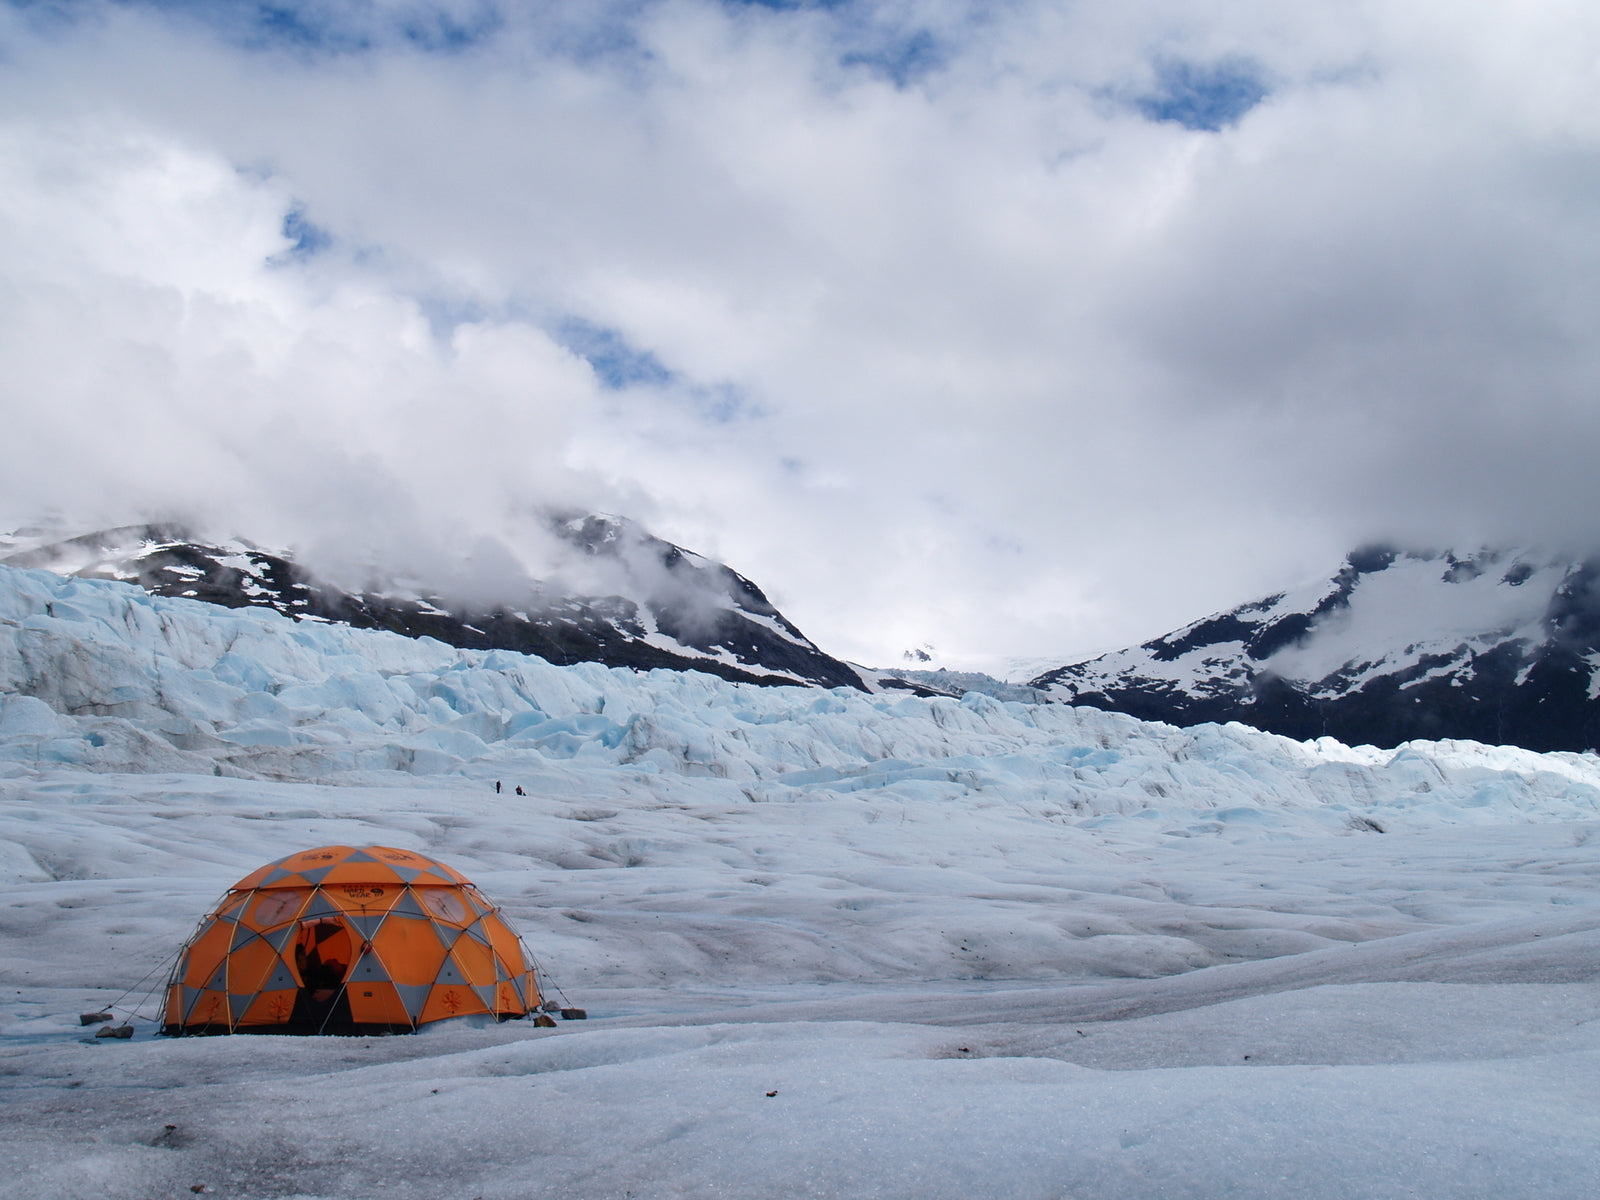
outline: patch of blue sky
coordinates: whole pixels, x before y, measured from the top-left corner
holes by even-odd
[[[333,235],[327,230],[317,225],[308,218],[302,205],[296,203],[290,207],[283,217],[280,228],[281,235],[291,244],[266,260],[266,265],[271,268],[283,268],[306,261],[325,251],[334,244]]]
[[[904,25],[872,4],[853,0],[721,0],[728,8],[763,9],[778,12],[821,11],[835,15],[831,35],[838,49],[838,64],[847,68],[864,68],[904,89],[947,64],[950,48],[929,28]]]
[[[504,28],[505,18],[493,4],[478,4],[464,19],[454,13],[441,10],[420,10],[401,23],[400,30],[407,41],[415,47],[429,53],[448,54],[469,50],[491,39]]]
[[[191,20],[204,26],[233,45],[252,50],[274,50],[313,55],[351,54],[370,49],[374,45],[371,11],[367,5],[338,6],[298,0],[114,0],[124,7],[153,10],[161,15]]]
[[[944,66],[949,58],[945,45],[928,30],[880,35],[872,47],[846,51],[840,58],[841,65],[848,67],[864,67],[890,80],[899,88],[905,88]]]
[[[625,78],[632,78],[637,82],[645,81],[656,56],[641,39],[633,18],[644,0],[627,3],[594,1],[576,20],[569,12],[567,19],[559,21],[541,21],[537,30],[538,42],[552,54],[582,65],[604,63],[614,69],[621,68]]]
[[[423,0],[399,7],[359,0],[348,3],[329,3],[324,0],[112,0],[125,7],[145,9],[199,23],[233,45],[253,51],[275,51],[314,57],[360,54],[386,46],[405,45],[425,53],[448,54],[461,52],[494,37],[505,24],[501,9],[490,0],[464,5],[457,3],[430,4]]]
[[[724,5],[734,8],[763,8],[776,11],[797,10],[834,10],[850,6],[855,0],[723,0]]]
[[[489,307],[474,299],[458,296],[448,296],[430,293],[417,296],[416,302],[421,313],[427,319],[432,336],[442,343],[447,343],[458,327],[482,322],[490,318]]]
[[[636,386],[661,387],[674,383],[677,377],[650,351],[640,349],[630,344],[620,331],[570,316],[556,324],[551,334],[567,349],[587,360],[603,385],[613,391]]]
[[[8,8],[19,14],[30,28],[43,32],[56,32],[64,28],[69,28],[75,23],[77,10],[85,8],[81,0],[0,0]],[[7,49],[0,44],[0,61],[6,61]]]
[[[669,403],[689,409],[697,420],[706,425],[725,426],[764,418],[768,414],[744,391],[732,383],[695,383],[666,365],[653,352],[633,344],[620,330],[571,315],[554,321],[538,319],[535,307],[522,303],[488,306],[468,296],[419,295],[418,305],[427,318],[434,337],[446,343],[460,325],[491,321],[516,321],[540,326],[559,344],[588,363],[602,387],[616,393],[638,388],[661,391]]]
[[[237,7],[242,27],[249,39],[263,45],[280,45],[303,51],[346,53],[371,48],[371,35],[354,22],[337,20],[327,7],[287,3],[261,3],[222,7]],[[203,16],[211,6],[193,5]]]
[[[276,257],[280,260],[304,260],[328,248],[334,239],[330,233],[307,218],[303,207],[297,204],[291,207],[282,220],[282,235],[291,241],[291,246]]]
[[[1161,63],[1157,69],[1157,90],[1134,100],[1137,109],[1150,121],[1176,123],[1188,129],[1215,132],[1234,124],[1268,95],[1268,89],[1259,68],[1245,60],[1231,60],[1205,65],[1178,60]]]
[[[641,387],[668,391],[677,403],[687,403],[702,424],[727,426],[763,418],[766,412],[736,385],[729,383],[693,383],[665,365],[654,353],[631,343],[618,329],[569,316],[550,327],[551,335],[564,347],[588,361],[601,385],[612,392]]]
[[[730,383],[697,386],[689,389],[699,417],[708,424],[729,425],[760,419],[766,415],[764,410],[739,388]]]

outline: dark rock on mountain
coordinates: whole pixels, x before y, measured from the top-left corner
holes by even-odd
[[[1330,736],[1347,743],[1391,747],[1412,739],[1467,739],[1544,751],[1587,751],[1600,743],[1600,563],[1544,554],[1485,551],[1465,557],[1376,546],[1357,551],[1324,583],[1240,606],[1139,646],[1049,671],[1030,682],[1053,699],[1090,705],[1180,725],[1234,721],[1300,739]]]
[[[549,514],[548,526],[580,562],[588,559],[597,569],[594,576],[620,583],[629,594],[574,595],[548,583],[530,580],[515,603],[464,604],[394,585],[347,590],[313,576],[288,557],[241,541],[207,542],[174,525],[135,525],[58,540],[31,539],[0,558],[5,565],[135,583],[156,595],[190,598],[229,607],[265,607],[300,620],[328,621],[434,639],[460,648],[513,650],[563,664],[591,661],[619,667],[704,671],[736,682],[864,687],[851,667],[823,653],[775,608],[755,584],[732,570],[649,534],[624,519],[591,515]]]

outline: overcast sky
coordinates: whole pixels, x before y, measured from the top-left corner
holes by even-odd
[[[544,549],[526,513],[550,502],[627,515],[750,576],[825,650],[862,663],[893,666],[913,646],[966,667],[1122,645],[1329,570],[1360,541],[1600,543],[1600,8],[1590,3],[1409,0],[900,0],[757,4],[720,0],[421,0],[8,4],[0,6],[0,525],[52,512],[77,524],[183,516],[313,556],[538,565]]]

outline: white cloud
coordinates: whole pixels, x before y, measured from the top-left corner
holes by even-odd
[[[879,663],[924,642],[956,656],[1044,653],[1143,637],[1318,569],[1362,537],[1584,539],[1598,494],[1586,450],[1595,444],[1596,180],[1598,18],[1573,5],[1281,4],[863,4],[790,11],[685,1],[617,7],[550,5],[484,22],[482,5],[448,10],[462,44],[424,52],[397,32],[423,5],[365,9],[367,49],[274,46],[146,9],[106,8],[41,33],[11,13],[0,104],[9,116],[4,286],[7,422],[31,447],[8,453],[1,507],[230,505],[264,537],[330,542],[518,537],[508,512],[554,495],[622,510],[752,576],[825,649]],[[1146,119],[1137,106],[1171,62],[1248,67],[1268,88],[1264,103],[1213,133]],[[671,373],[610,390],[547,334],[575,318],[616,335]],[[285,262],[284,216],[296,206],[333,240],[320,254]],[[476,315],[452,331],[440,313]]]
[[[14,521],[51,509],[85,520],[117,521],[169,514],[334,556],[406,554],[424,564],[478,534],[528,537],[516,515],[536,504],[583,494],[587,485],[563,461],[564,428],[599,392],[589,366],[522,323],[462,323],[444,340],[435,337],[415,301],[359,276],[292,265],[282,222],[294,204],[282,181],[253,179],[214,155],[110,121],[77,120],[8,128],[0,137],[0,188],[8,287],[0,296],[0,350],[7,365],[4,509]]]

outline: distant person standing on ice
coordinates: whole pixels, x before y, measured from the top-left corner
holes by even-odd
[[[502,786],[501,781],[497,780],[495,783],[494,787],[496,794],[500,794],[502,790]]]

